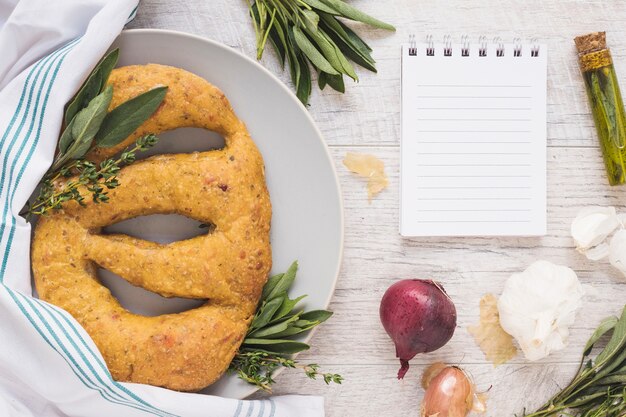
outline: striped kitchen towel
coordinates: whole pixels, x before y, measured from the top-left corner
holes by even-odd
[[[253,401],[234,400],[199,394],[180,393],[152,386],[117,382],[112,379],[100,354],[88,335],[74,319],[63,310],[39,300],[32,293],[29,255],[30,249],[31,226],[18,214],[52,161],[61,125],[64,105],[70,99],[125,25],[136,14],[137,0],[0,0],[0,306],[0,417],[118,416],[245,417],[318,417],[324,415],[322,398],[309,396],[285,396]]]

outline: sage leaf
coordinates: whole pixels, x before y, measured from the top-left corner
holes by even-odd
[[[374,64],[374,61],[371,56],[372,48],[366,43],[351,29],[333,16],[326,13],[320,13],[320,19],[324,24],[326,26],[334,32],[346,42],[353,46],[355,50],[358,50],[364,57],[368,57]]]
[[[303,10],[302,14],[305,20],[305,24],[307,28],[308,29],[314,32],[317,31],[318,26],[320,18],[320,17],[316,12],[309,10]]]
[[[302,299],[306,297],[306,295],[302,295],[293,300],[286,296],[283,301],[280,307],[274,315],[273,320],[280,319],[284,317],[289,314]]]
[[[291,286],[295,279],[298,266],[297,260],[290,265],[290,266],[286,272],[285,272],[272,290],[267,297],[268,300],[271,300],[277,296],[281,294],[286,294],[288,290]]]
[[[75,117],[69,123],[64,130],[59,140],[59,154],[65,154],[70,146],[74,142],[74,138],[72,134],[72,130],[74,125]]]
[[[271,336],[273,338],[283,338],[295,336],[299,334],[309,330],[316,325],[312,325],[311,327],[305,328],[301,328],[293,326],[286,328],[284,331],[276,333]]]
[[[334,15],[339,15],[340,13],[336,10],[319,0],[303,0],[303,2],[312,7],[320,11],[321,11]]]
[[[282,297],[276,297],[264,303],[263,303],[261,307],[255,316],[252,323],[251,322],[250,330],[258,329],[268,324],[272,319],[274,314],[280,307],[283,301]]]
[[[253,346],[257,346],[266,351],[275,353],[286,354],[294,354],[311,348],[305,343],[287,339],[270,339],[250,338],[246,338],[243,343],[245,344],[247,348]]]
[[[67,105],[64,118],[66,127],[79,111],[87,106],[90,101],[94,99],[97,95],[104,91],[108,78],[112,70],[117,64],[119,56],[119,49],[115,49],[106,55],[97,65],[92,71],[85,82],[71,101]]]
[[[371,56],[367,46],[367,45],[362,42],[358,43],[353,38],[334,17],[323,12],[320,16],[322,20],[322,26],[324,30],[346,56],[363,67],[373,72],[377,72],[375,66],[375,61]],[[355,35],[356,40],[361,38]]]
[[[352,20],[361,22],[377,28],[394,31],[396,30],[394,26],[379,20],[359,10],[340,0],[320,0],[325,4],[338,11],[342,17]]]
[[[112,98],[113,87],[107,86],[104,91],[91,100],[89,104],[83,109],[78,112],[72,122],[73,126],[71,132],[74,139],[73,145],[69,147],[68,152],[71,159],[78,159],[85,155],[84,147],[88,144],[87,151],[96,134],[100,128],[107,113],[107,110]]]
[[[313,310],[304,313],[300,315],[300,320],[316,321],[320,323],[324,322],[325,321],[330,318],[333,314],[332,312],[324,310]]]
[[[619,319],[614,328],[612,336],[604,349],[597,357],[594,363],[595,367],[601,368],[618,353],[623,349],[626,344],[626,306],[625,306]]]
[[[358,78],[353,67],[346,58],[344,54],[331,38],[325,33],[321,33],[321,37],[325,40],[330,47],[334,53],[341,68],[340,71],[349,76],[354,80],[358,80]]]
[[[264,286],[262,291],[261,300],[267,300],[269,295],[280,281],[284,275],[284,273],[279,273],[269,278]]]
[[[160,105],[165,97],[167,90],[167,86],[161,86],[152,89],[133,98],[121,104],[106,115],[101,127],[96,136],[96,142],[98,146],[105,148],[112,147],[120,143],[125,139],[147,120],[157,109]]]
[[[293,32],[296,43],[301,50],[312,63],[319,69],[330,74],[340,74],[334,67],[317,49],[308,38],[298,27],[294,27]]]
[[[618,321],[617,317],[612,316],[603,320],[598,327],[594,332],[588,341],[584,349],[583,356],[588,356],[591,352],[592,349],[595,344],[601,337],[614,328]]]
[[[299,75],[299,79],[296,91],[296,95],[303,104],[307,106],[309,98],[311,94],[312,87],[311,72],[308,64],[303,54],[300,54],[298,58]]]
[[[345,85],[343,80],[343,76],[339,75],[331,75],[327,74],[326,76],[326,80],[329,86],[333,88],[336,91],[343,93],[345,92]]]
[[[298,320],[298,316],[297,315],[285,320],[280,322],[274,325],[265,327],[249,333],[247,336],[249,338],[260,338],[267,337],[272,335],[283,331],[290,327],[290,324]]]

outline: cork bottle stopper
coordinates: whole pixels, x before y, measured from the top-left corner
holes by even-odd
[[[574,39],[575,44],[579,54],[583,55],[587,54],[591,52],[607,49],[606,42],[606,32],[594,32],[585,35],[579,36]]]

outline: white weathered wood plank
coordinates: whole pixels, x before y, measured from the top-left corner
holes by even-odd
[[[580,208],[589,204],[614,205],[626,211],[625,189],[608,187],[572,41],[574,36],[595,30],[607,30],[621,85],[626,89],[626,1],[546,0],[418,1],[413,0],[379,1],[354,0],[350,3],[398,27],[396,34],[353,25],[373,47],[379,71],[376,75],[360,69],[360,83],[348,83],[346,95],[313,89],[310,110],[332,151],[343,190],[346,221],[345,259],[331,308],[336,315],[315,334],[310,351],[300,356],[301,361],[317,362],[326,369],[342,373],[346,378],[344,385],[327,387],[320,381],[309,381],[296,370],[279,375],[274,393],[306,393],[324,395],[328,417],[417,415],[420,399],[419,376],[426,365],[439,359],[464,366],[474,377],[480,390],[491,386],[487,416],[499,417],[521,412],[524,406],[537,406],[570,378],[590,330],[606,315],[618,313],[626,298],[626,280],[606,263],[592,263],[576,252],[569,234],[570,222]],[[399,46],[412,32],[422,39],[428,32],[440,38],[449,33],[458,39],[462,34],[500,36],[506,40],[536,37],[549,46],[548,83],[548,236],[537,238],[401,238],[398,233],[398,171],[400,128],[400,65]],[[597,300],[588,299],[572,331],[570,344],[565,350],[537,363],[528,363],[520,355],[511,362],[495,369],[488,363],[465,329],[478,320],[478,299],[487,292],[499,293],[509,274],[522,270],[537,258],[571,266],[583,282],[598,289]],[[417,356],[405,381],[395,380],[398,366],[393,347],[378,321],[378,304],[385,289],[399,278],[430,277],[441,281],[455,301],[460,319],[453,340],[434,354]],[[224,0],[173,2],[166,0],[143,0],[136,20],[129,26],[179,30],[210,37],[254,58],[255,43],[245,1]],[[364,182],[350,173],[340,163],[347,151],[373,153],[385,161],[392,185],[368,205]],[[281,69],[270,49],[261,62],[287,84],[290,76]]]

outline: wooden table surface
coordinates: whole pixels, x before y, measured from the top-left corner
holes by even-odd
[[[569,232],[570,224],[579,209],[587,205],[613,205],[626,212],[625,188],[608,187],[572,40],[577,35],[599,30],[606,30],[621,84],[626,89],[626,0],[453,0],[398,0],[380,1],[352,0],[352,4],[381,19],[396,24],[397,33],[388,33],[354,25],[373,48],[379,74],[359,71],[360,83],[348,83],[346,95],[313,89],[310,110],[334,156],[345,203],[345,254],[337,288],[330,307],[336,315],[318,330],[312,341],[312,349],[299,359],[318,363],[325,369],[341,373],[346,379],[342,386],[326,386],[322,381],[309,381],[297,371],[280,374],[274,392],[324,395],[327,417],[418,416],[422,393],[419,380],[425,365],[439,360],[463,366],[474,378],[480,390],[490,389],[487,416],[507,417],[543,402],[572,376],[587,337],[603,317],[619,312],[626,301],[626,284],[620,273],[605,263],[588,261],[574,250]],[[456,40],[465,33],[475,40],[482,34],[511,41],[516,35],[525,39],[535,37],[548,44],[548,234],[540,238],[403,238],[398,234],[400,110],[400,45],[411,33],[422,39],[429,33],[438,38],[450,33]],[[582,282],[597,288],[597,299],[587,299],[571,332],[569,347],[541,361],[529,364],[521,355],[497,369],[487,362],[466,328],[477,322],[479,297],[488,292],[499,294],[506,279],[539,258],[573,267]],[[397,280],[412,277],[431,278],[441,281],[455,302],[458,310],[458,326],[451,342],[437,352],[416,357],[405,380],[395,380],[398,367],[393,346],[379,323],[378,304],[385,289]],[[254,35],[244,0],[143,0],[132,28],[163,28],[189,32],[217,40],[251,57],[255,55]],[[371,153],[385,161],[390,187],[368,204],[364,182],[347,171],[341,161],[348,151]],[[261,62],[287,84],[290,76],[280,68],[270,50]]]

